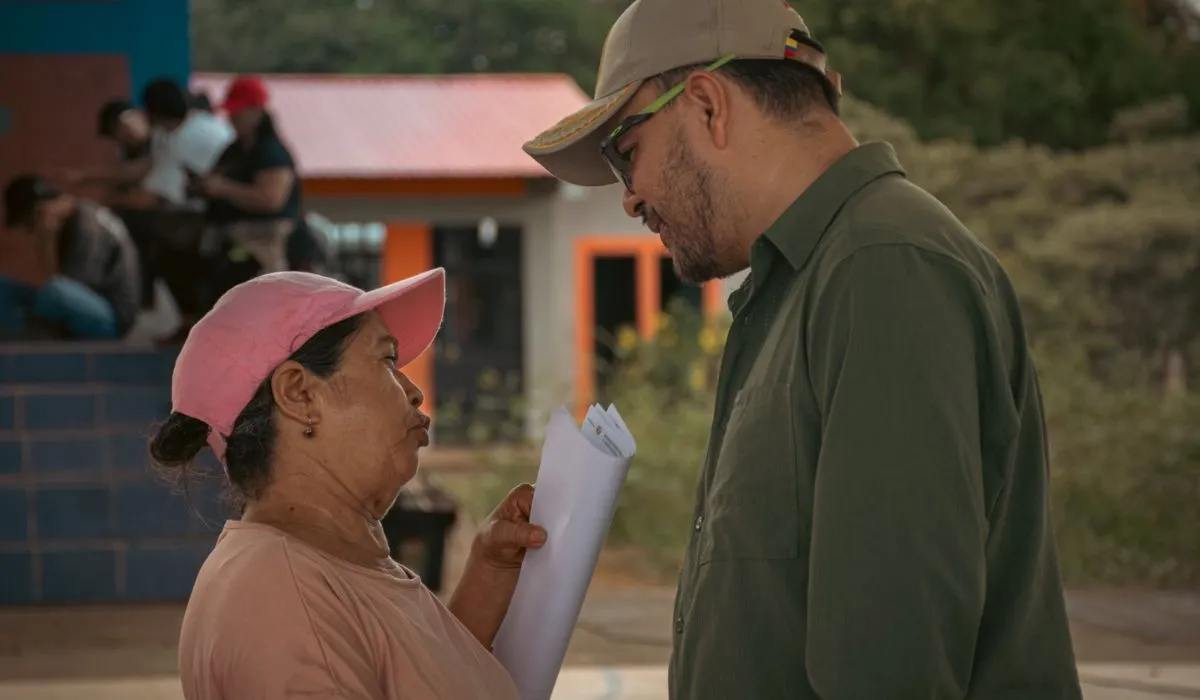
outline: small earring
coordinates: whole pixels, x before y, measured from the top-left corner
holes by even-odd
[[[314,433],[313,425],[310,423],[306,425],[303,431],[303,435],[308,438],[313,437]]]

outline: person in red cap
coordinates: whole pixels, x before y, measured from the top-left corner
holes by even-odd
[[[235,139],[220,156],[211,174],[197,178],[195,188],[208,200],[207,221],[219,229],[224,243],[237,257],[239,248],[250,256],[261,273],[288,269],[285,244],[301,217],[301,191],[294,158],[280,137],[273,118],[268,111],[269,96],[265,84],[257,77],[238,77],[229,84],[220,107],[225,112],[237,135]]]
[[[150,444],[151,456],[160,467],[185,479],[195,458],[206,446],[214,452],[243,508],[240,519],[228,521],[197,577],[182,624],[178,656],[184,696],[187,700],[318,698],[520,700],[512,679],[489,651],[514,592],[526,550],[546,543],[547,531],[529,522],[533,486],[515,487],[477,531],[460,584],[446,606],[412,572],[392,559],[381,521],[418,467],[418,451],[429,442],[430,417],[422,411],[423,393],[402,370],[430,346],[443,320],[445,297],[445,271],[440,268],[367,292],[320,275],[291,271],[264,275],[233,288],[192,329],[173,368],[171,413]]]

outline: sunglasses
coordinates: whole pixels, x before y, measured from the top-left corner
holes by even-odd
[[[600,143],[600,153],[610,169],[627,190],[632,191],[630,170],[632,153],[630,150],[622,151],[619,147],[621,139],[637,126],[645,122],[683,92],[686,83],[685,79],[672,87],[639,112],[623,119]],[[735,55],[727,55],[702,69],[707,72],[712,72],[733,60]]]

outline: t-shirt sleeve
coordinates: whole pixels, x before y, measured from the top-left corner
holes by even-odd
[[[276,139],[266,139],[255,149],[253,169],[257,172],[282,168],[294,169],[294,160],[285,146]]]
[[[208,690],[227,698],[335,700],[386,700],[370,652],[353,625],[353,617],[317,572],[305,571],[306,563],[300,562],[298,571],[285,545],[280,543],[255,566],[262,573],[252,581],[240,579],[235,604],[220,607],[222,619],[208,621],[219,630],[211,649],[181,642],[181,663],[185,689],[192,689],[197,697],[209,695]]]

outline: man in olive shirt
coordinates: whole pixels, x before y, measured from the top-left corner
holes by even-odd
[[[1038,383],[1015,294],[1001,266],[944,206],[907,179],[890,145],[857,143],[836,114],[841,82],[800,17],[782,0],[637,0],[618,18],[604,46],[595,102],[527,143],[524,149],[560,179],[580,185],[624,184],[626,210],[661,236],[682,279],[698,283],[750,269],[730,300],[733,319],[717,389],[716,408],[676,601],[669,691],[674,700],[925,700],[958,698],[1040,700],[1080,698],[1049,509],[1046,441]]]

